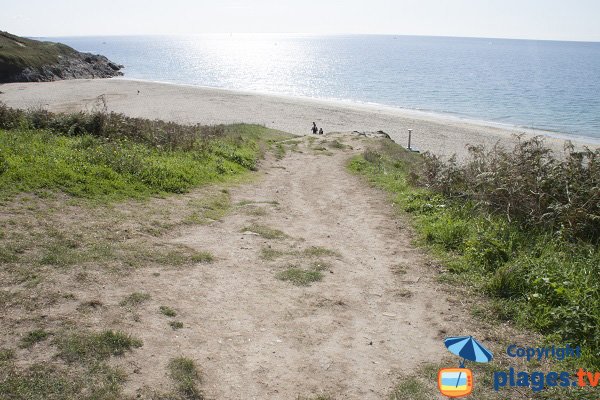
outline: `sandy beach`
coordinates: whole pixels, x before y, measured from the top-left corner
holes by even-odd
[[[458,154],[464,156],[466,145],[492,145],[498,141],[510,145],[517,133],[533,136],[544,132],[463,120],[456,118],[383,106],[262,94],[247,92],[121,79],[104,79],[100,80],[73,80],[44,83],[16,83],[0,85],[0,100],[10,106],[22,108],[42,107],[55,112],[86,110],[93,110],[99,107],[99,97],[104,96],[108,110],[132,116],[161,119],[190,124],[254,123],[300,135],[308,134],[313,121],[326,132],[377,131],[382,129],[397,142],[403,144],[407,142],[409,128],[413,130],[412,144],[418,149],[444,155]],[[558,135],[547,136],[547,143],[556,150],[560,150],[565,140]],[[596,147],[600,144],[592,139],[572,138],[576,145]]]

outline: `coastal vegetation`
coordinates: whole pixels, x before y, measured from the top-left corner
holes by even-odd
[[[562,155],[554,155],[544,144],[541,138],[521,139],[513,149],[473,147],[467,160],[459,162],[454,158],[444,160],[428,153],[422,156],[407,151],[388,140],[352,159],[349,168],[390,193],[396,208],[411,216],[421,241],[443,262],[441,278],[459,287],[467,287],[492,299],[491,309],[472,311],[506,321],[513,321],[519,326],[536,330],[545,335],[548,344],[569,344],[581,346],[583,356],[572,365],[597,370],[600,366],[600,202],[600,150],[576,150],[569,144]]]
[[[256,125],[190,126],[133,118],[107,112],[56,114],[40,110],[19,111],[0,105],[0,265],[0,304],[5,316],[0,354],[0,391],[11,398],[110,399],[137,397],[180,399],[203,399],[210,367],[188,356],[189,347],[169,346],[186,337],[218,339],[221,331],[209,325],[211,318],[197,319],[206,308],[200,295],[222,287],[277,290],[284,316],[291,318],[286,305],[299,294],[312,312],[350,313],[362,303],[364,291],[351,286],[372,278],[365,287],[384,285],[394,289],[385,304],[419,300],[419,295],[438,296],[420,288],[411,275],[430,273],[376,249],[369,255],[362,279],[344,279],[341,286],[335,278],[346,276],[347,237],[328,231],[325,241],[306,235],[290,224],[293,213],[314,211],[303,202],[290,207],[286,185],[292,165],[296,180],[317,160],[326,159],[331,183],[341,179],[356,185],[356,179],[343,173],[343,164],[354,144],[369,149],[351,159],[349,168],[390,193],[396,208],[413,217],[421,242],[432,249],[441,278],[460,295],[476,292],[464,301],[486,294],[491,302],[474,301],[470,312],[487,320],[505,320],[544,333],[549,344],[581,344],[584,357],[563,367],[598,369],[598,251],[597,220],[598,154],[591,151],[577,152],[568,147],[564,155],[553,156],[539,139],[524,141],[513,150],[472,148],[472,156],[463,163],[409,153],[389,140],[336,135],[336,141],[322,144],[332,151],[331,158],[313,155],[311,140],[291,142],[288,135]],[[446,364],[424,366],[418,377],[402,376],[390,398],[433,398],[437,371]],[[500,356],[495,364],[472,367],[482,375],[476,398],[497,398],[489,381],[493,368],[505,368]],[[268,154],[272,168],[262,168],[263,179],[278,177],[261,188],[233,188],[234,183],[251,181],[262,157]],[[341,208],[332,221],[350,218],[356,204],[367,204],[372,193],[366,189],[363,197]],[[370,269],[373,265],[390,270],[402,285],[386,280]],[[150,367],[153,379],[164,375],[159,387],[145,386]],[[371,218],[365,214],[353,226],[364,231]],[[385,210],[386,230],[393,233],[396,224]],[[540,398],[566,398],[549,389]],[[354,325],[333,327],[355,333]],[[358,301],[347,298],[349,290],[359,294]],[[379,218],[369,232],[382,229]],[[162,354],[161,360],[152,358],[158,348]]]
[[[153,269],[152,279],[159,279],[161,272],[205,265],[217,260],[211,252],[170,242],[162,237],[177,227],[189,227],[190,223],[208,224],[224,217],[232,209],[227,185],[249,179],[262,157],[288,135],[256,125],[190,126],[132,118],[104,112],[56,114],[41,110],[15,110],[0,104],[0,202],[3,211],[0,215],[0,274],[0,307],[3,311],[3,339],[0,348],[0,397],[15,399],[109,399],[128,398],[123,392],[128,373],[116,359],[145,351],[143,341],[130,333],[131,324],[145,318],[170,318],[163,322],[166,336],[188,326],[188,320],[169,320],[179,314],[174,308],[155,303],[155,294],[134,286],[108,299],[98,295],[96,288],[109,288],[136,271]],[[163,366],[165,377],[171,381],[172,389],[166,393],[149,389],[148,398],[201,399],[199,370],[191,359],[179,355]],[[89,329],[81,318],[108,310],[115,313],[115,322],[100,324],[101,330]],[[54,312],[56,305],[71,310],[64,314]]]
[[[109,61],[106,57],[85,53],[81,53],[70,47],[61,43],[34,40],[14,35],[7,32],[0,31],[0,82],[31,81],[49,81],[61,79],[107,77],[122,75],[119,70],[123,67]]]
[[[131,118],[118,114],[94,113],[55,114],[42,110],[25,111],[12,109],[0,104],[0,198],[6,198],[24,191],[39,193],[48,190],[58,190],[73,196],[102,201],[119,200],[130,198],[142,199],[152,195],[186,192],[195,187],[209,183],[224,182],[235,176],[255,169],[265,143],[278,138],[281,134],[256,125],[184,126],[166,122]]]

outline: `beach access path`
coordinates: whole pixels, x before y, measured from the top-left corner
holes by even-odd
[[[418,136],[414,142],[423,149],[428,143],[447,149],[464,147],[466,137],[489,140],[475,135],[475,129],[354,108],[346,109],[324,103],[236,93],[226,91],[118,80],[3,85],[0,100],[14,107],[45,107],[53,111],[91,110],[101,106],[97,97],[103,95],[109,110],[134,116],[168,119],[186,123],[255,122],[301,134],[314,118],[319,126],[326,119],[330,126],[348,128],[345,133],[293,138],[282,144],[285,150],[277,158],[269,151],[253,181],[224,188],[233,208],[223,217],[208,223],[181,224],[152,240],[155,245],[179,245],[214,255],[213,263],[198,263],[191,268],[140,268],[116,280],[99,274],[94,290],[71,288],[77,299],[96,299],[101,304],[114,304],[132,291],[148,294],[151,299],[135,308],[135,318],[124,318],[119,306],[77,317],[77,323],[95,330],[120,329],[142,340],[144,347],[123,357],[119,363],[128,376],[124,395],[134,396],[170,386],[165,369],[170,359],[184,355],[201,367],[203,393],[206,399],[303,399],[323,394],[336,399],[387,399],[402,378],[420,376],[423,366],[454,365],[442,341],[447,336],[476,334],[489,344],[495,339],[495,328],[473,319],[468,307],[474,299],[462,298],[438,281],[440,266],[415,244],[410,222],[396,210],[387,194],[374,188],[346,168],[349,159],[381,140],[352,135],[351,130],[389,129],[393,126],[411,126],[421,133],[430,132],[431,143]],[[200,188],[184,195],[148,200],[141,209],[137,202],[118,205],[119,215],[148,214],[184,212],[183,204],[203,202],[209,188]],[[175,309],[183,328],[172,331],[157,310],[160,304]],[[305,286],[294,285],[289,279],[317,276],[321,278]],[[435,377],[425,381],[435,393]],[[446,133],[433,134],[437,128]]]
[[[203,372],[203,390],[209,399],[293,399],[325,394],[342,399],[386,399],[402,375],[410,374],[427,363],[438,363],[448,355],[442,341],[447,332],[459,332],[470,315],[448,299],[449,294],[435,281],[437,274],[423,251],[411,244],[413,237],[408,224],[397,216],[386,194],[371,187],[345,168],[350,156],[363,151],[370,139],[339,135],[352,148],[324,150],[320,140],[299,139],[280,161],[270,157],[261,167],[261,178],[256,182],[230,188],[231,202],[239,207],[220,221],[184,228],[170,239],[175,243],[214,254],[216,262],[191,269],[161,271],[159,279],[142,278],[135,275],[121,283],[122,287],[134,286],[161,304],[168,304],[178,311],[186,326],[176,338],[162,335],[164,321],[158,317],[141,324],[132,324],[125,329],[144,341],[144,351],[136,353],[135,362],[141,373],[131,375],[127,386],[131,392],[146,385],[153,386],[164,378],[163,370],[155,367],[182,353],[197,361]],[[306,287],[276,278],[290,268],[321,271],[323,279]],[[253,226],[284,233],[271,236],[252,232]]]

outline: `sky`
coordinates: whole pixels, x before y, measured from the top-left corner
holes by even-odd
[[[122,0],[117,2],[89,0],[0,0],[0,29],[22,36],[38,37],[112,35],[232,33],[296,33],[319,34],[386,34],[536,39],[600,41],[600,0],[288,0]]]

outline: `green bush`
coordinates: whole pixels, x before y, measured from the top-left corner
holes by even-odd
[[[555,343],[562,342],[582,346],[584,356],[581,362],[590,368],[600,368],[600,251],[598,240],[600,233],[597,190],[599,186],[598,151],[575,152],[568,147],[564,158],[555,158],[543,147],[540,139],[522,142],[510,152],[495,148],[489,151],[482,148],[472,148],[473,158],[462,165],[454,159],[446,161],[428,154],[420,162],[397,145],[397,152],[391,151],[388,143],[351,160],[349,168],[365,177],[374,184],[392,193],[394,203],[414,217],[416,229],[422,238],[445,263],[449,273],[460,275],[460,280],[492,297],[497,318],[539,331]],[[410,177],[419,175],[420,186]]]
[[[160,193],[183,193],[199,185],[226,180],[230,177],[256,168],[260,152],[259,142],[267,134],[272,138],[284,137],[262,127],[251,125],[235,125],[211,127],[178,125],[164,122],[130,118],[121,115],[96,113],[54,114],[41,110],[22,112],[0,105],[0,197],[7,197],[22,191],[33,191],[41,189],[58,189],[75,196],[96,199],[114,200],[126,198],[141,198]]]
[[[465,247],[466,241],[470,234],[470,227],[467,221],[457,219],[453,219],[447,215],[443,215],[435,218],[430,218],[423,231],[427,243],[438,245],[449,251],[456,251],[462,253]]]
[[[460,165],[454,156],[445,161],[427,152],[424,157],[424,167],[420,173],[420,182],[425,186],[450,198],[471,201],[482,209],[504,217],[519,224],[527,229],[544,229],[570,240],[582,240],[597,244],[600,239],[600,149],[576,151],[572,145],[566,145],[563,154],[557,156],[545,145],[542,137],[523,140],[519,136],[519,143],[510,151],[497,146],[489,149],[479,146],[470,148],[470,158]]]

